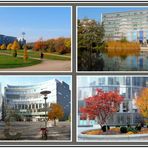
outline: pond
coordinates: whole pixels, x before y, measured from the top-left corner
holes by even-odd
[[[112,56],[110,54],[104,53],[102,54],[102,58],[104,62],[103,69],[103,71],[148,71],[148,51],[140,51],[139,54],[135,53],[136,54],[123,55],[122,53],[121,57],[118,53],[116,56],[115,52]]]

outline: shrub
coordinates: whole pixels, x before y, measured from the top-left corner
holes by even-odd
[[[137,133],[137,130],[134,128],[130,127],[126,129],[128,130],[126,131],[130,132]]]
[[[103,128],[101,128],[103,132],[105,132],[110,129],[110,126],[106,125],[108,126],[105,125],[103,126],[101,127]]]
[[[123,133],[127,133],[128,129],[127,131],[127,127],[122,126],[120,129],[120,132]]]
[[[106,51],[108,55],[108,56],[112,57],[117,56],[122,56],[126,57],[124,56],[135,55],[139,55],[140,53],[140,44],[135,42],[127,42],[123,40],[121,41],[109,41],[107,42]]]
[[[16,40],[15,40],[12,45],[11,48],[11,49],[16,50],[20,49],[20,45],[18,41]]]
[[[127,124],[127,127],[130,128],[132,126],[129,124]]]
[[[1,50],[6,50],[6,45],[4,44],[1,45]]]
[[[142,124],[137,124],[135,128],[135,130],[140,131],[141,131],[142,126],[140,125]]]
[[[12,44],[10,42],[7,46],[7,50],[11,50]]]

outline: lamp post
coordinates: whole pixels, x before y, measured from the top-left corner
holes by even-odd
[[[41,91],[40,94],[43,95],[44,95],[45,105],[45,130],[47,127],[47,120],[46,116],[47,108],[47,102],[46,101],[48,97],[46,96],[52,92],[50,91],[48,91],[44,90],[46,91]]]

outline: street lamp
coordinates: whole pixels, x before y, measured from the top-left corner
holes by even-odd
[[[46,101],[48,97],[46,96],[51,93],[51,91],[45,90],[46,91],[41,91],[40,94],[43,95],[44,95],[45,105],[45,130],[47,127],[47,122],[46,115],[47,109],[47,105]]]

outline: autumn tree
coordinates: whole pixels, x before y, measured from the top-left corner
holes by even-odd
[[[65,39],[65,41],[66,53],[70,53],[71,51],[71,40],[69,39]]]
[[[136,100],[136,103],[135,103],[140,113],[146,120],[147,123],[148,121],[148,88],[144,88],[140,93]]]
[[[34,43],[34,45],[33,49],[36,51],[46,51],[47,47],[47,45],[43,40],[41,37],[39,40]]]
[[[12,45],[11,49],[14,50],[19,50],[20,49],[20,45],[18,41],[16,40],[15,40]]]
[[[47,40],[47,43],[49,52],[55,52],[56,51],[55,46],[55,39],[49,39],[51,40]]]
[[[64,41],[65,43],[65,39],[61,37],[62,38],[57,38],[55,41],[55,46],[56,52],[60,53],[61,54],[67,53],[66,52],[66,47]]]
[[[9,43],[7,46],[7,50],[11,50],[12,44],[13,43]]]
[[[4,44],[1,45],[1,50],[6,50],[6,45]]]
[[[107,125],[107,121],[113,114],[114,113],[119,109],[119,106],[123,100],[123,96],[121,96],[117,90],[106,92],[100,89],[97,89],[96,91],[96,95],[89,97],[85,99],[85,106],[80,108],[80,112],[82,112],[82,116],[85,117],[92,118],[96,118],[98,123],[102,127],[104,126],[102,125]]]
[[[64,112],[63,107],[59,104],[55,103],[51,103],[49,109],[50,111],[48,113],[48,120],[53,120],[54,122],[54,126],[56,126],[56,120],[58,119],[62,119],[64,116]]]
[[[104,66],[104,61],[101,55],[101,52],[105,49],[104,34],[104,28],[103,24],[98,22],[94,20],[88,19],[84,19],[82,20],[78,20],[78,69],[84,71],[90,71],[103,70]]]
[[[28,58],[28,50],[26,45],[24,48],[24,61],[26,62]]]

